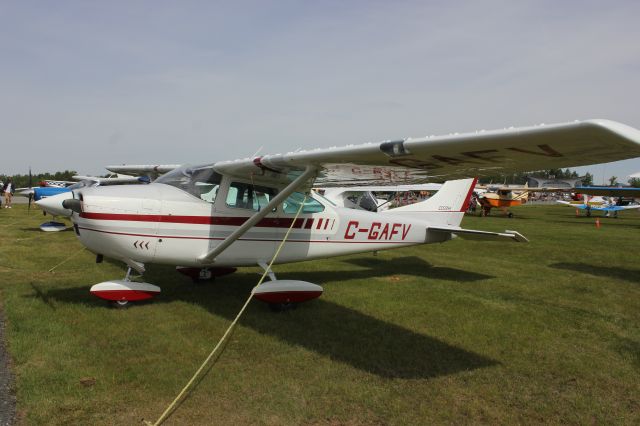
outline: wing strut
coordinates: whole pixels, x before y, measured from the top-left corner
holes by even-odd
[[[298,189],[317,172],[317,167],[307,166],[304,172],[281,191],[264,207],[258,212],[252,216],[237,229],[212,250],[197,258],[198,262],[206,264],[214,262],[216,257],[243,235],[286,199],[290,195]]]

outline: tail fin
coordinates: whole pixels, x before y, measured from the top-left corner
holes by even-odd
[[[471,198],[477,179],[466,179],[446,181],[438,192],[433,196],[425,201],[381,212],[383,214],[401,215],[433,224],[459,226],[466,210],[468,209]]]

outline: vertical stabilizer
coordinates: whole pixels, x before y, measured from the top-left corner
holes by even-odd
[[[382,212],[380,214],[400,215],[433,224],[455,226],[459,226],[465,213],[468,208],[477,179],[466,179],[446,181],[438,192],[428,200],[410,205],[396,208]]]

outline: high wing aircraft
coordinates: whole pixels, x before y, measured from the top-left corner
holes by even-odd
[[[129,268],[124,279],[95,284],[90,290],[94,295],[124,305],[132,301],[151,298],[160,292],[159,286],[130,280],[132,271],[142,274],[149,263],[167,264],[212,271],[259,264],[273,280],[254,289],[254,297],[278,305],[303,301],[320,295],[323,289],[315,284],[294,280],[278,280],[268,266],[270,259],[276,264],[447,241],[458,237],[521,242],[527,240],[515,231],[491,232],[463,229],[460,224],[475,183],[474,179],[448,180],[436,195],[426,201],[380,213],[340,208],[310,194],[310,188],[355,185],[391,185],[421,183],[430,178],[440,180],[551,168],[570,167],[640,157],[640,131],[605,119],[580,122],[400,140],[264,156],[175,169],[148,185],[103,186],[74,190],[70,199],[58,200],[71,216],[78,239],[101,260],[106,256],[125,262]],[[276,259],[275,254],[282,242],[282,249]],[[291,235],[284,240],[291,226]]]
[[[499,208],[503,213],[509,217],[513,217],[513,213],[508,210],[509,207],[519,206],[525,203],[528,199],[529,190],[528,185],[516,187],[487,185],[489,186],[478,187],[478,192],[477,201],[481,209],[481,216],[488,216],[493,208]]]
[[[640,209],[640,204],[628,205],[623,205],[621,201],[622,197],[617,199],[598,196],[591,196],[588,194],[583,193],[583,202],[576,202],[557,200],[557,203],[586,211],[586,216],[590,217],[592,211],[601,211],[605,212],[607,217],[613,214],[613,216],[617,218],[618,212],[623,210]],[[631,189],[629,188],[611,188],[611,193],[621,193],[615,189]],[[608,192],[601,188],[598,190],[594,190],[594,192],[604,193]],[[579,192],[577,187],[575,192]]]

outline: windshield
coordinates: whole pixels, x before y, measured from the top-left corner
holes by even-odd
[[[78,189],[86,187],[91,187],[94,183],[93,181],[89,180],[82,180],[67,187],[67,189],[72,190]]]
[[[213,166],[210,164],[201,166],[184,166],[167,173],[156,179],[154,183],[160,183],[176,187],[189,193],[205,201],[212,203],[214,202],[222,179],[221,175],[213,170]]]

